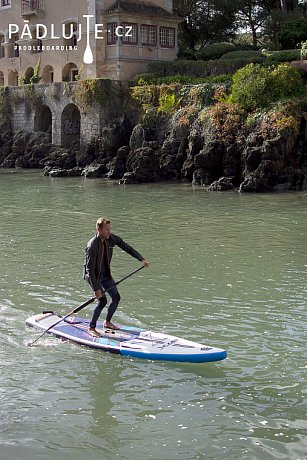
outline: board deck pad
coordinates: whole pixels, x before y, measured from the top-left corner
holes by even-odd
[[[198,343],[163,333],[150,331],[140,328],[118,324],[119,330],[112,330],[104,327],[102,321],[98,321],[96,328],[101,335],[98,337],[94,337],[89,334],[89,320],[84,318],[74,317],[70,317],[48,330],[48,333],[65,340],[69,340],[82,345],[101,350],[128,356],[153,360],[175,361],[188,362],[209,362],[222,360],[227,357],[227,353],[224,349]],[[51,312],[36,315],[31,317],[26,320],[27,325],[43,330],[47,329],[62,318]]]

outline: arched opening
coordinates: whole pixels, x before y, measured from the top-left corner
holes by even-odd
[[[44,105],[43,105],[36,111],[34,119],[34,131],[40,131],[45,132],[49,134],[49,142],[52,142],[52,113],[49,107]]]
[[[28,67],[26,70],[25,75],[24,84],[30,84],[30,81],[32,77],[34,74],[34,69],[32,67]]]
[[[68,104],[64,109],[62,113],[61,120],[61,143],[63,147],[69,147],[74,146],[79,149],[80,143],[80,121],[81,117],[80,112],[78,108],[75,104]]]
[[[78,74],[78,69],[75,63],[67,63],[63,69],[62,74],[62,81],[69,82],[77,81],[76,80],[76,78]]]
[[[11,86],[18,86],[18,73],[17,71],[13,71],[11,70],[8,75],[8,85]]]
[[[48,65],[43,68],[42,77],[43,83],[53,83],[54,81],[54,71],[52,66],[50,65]]]
[[[4,74],[1,70],[0,73],[0,86],[4,86]]]

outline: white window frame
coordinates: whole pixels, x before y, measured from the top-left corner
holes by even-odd
[[[159,32],[159,43],[161,47],[162,48],[171,49],[175,48],[176,42],[176,35],[175,28],[169,27],[161,26]],[[172,45],[170,39],[170,37],[173,41]]]
[[[156,47],[157,45],[157,31],[157,26],[149,24],[141,24],[140,29],[140,41],[143,46]]]

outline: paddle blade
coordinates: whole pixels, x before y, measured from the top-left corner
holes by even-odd
[[[88,44],[86,48],[84,53],[83,60],[85,64],[92,64],[93,62],[93,54],[90,45]]]

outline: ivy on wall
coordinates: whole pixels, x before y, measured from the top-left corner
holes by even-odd
[[[88,79],[84,80],[79,80],[74,86],[71,91],[71,97],[73,101],[84,114],[88,112],[89,109],[93,104],[98,103],[101,107],[105,106],[109,98],[113,95],[112,86],[112,81],[109,79]]]

